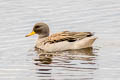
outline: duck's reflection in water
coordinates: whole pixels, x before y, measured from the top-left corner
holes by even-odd
[[[36,61],[40,61],[42,65],[43,64],[51,64],[53,60],[51,59],[57,57],[69,60],[80,60],[89,61],[94,60],[96,55],[93,53],[93,48],[91,47],[88,48],[76,50],[63,51],[59,52],[50,53],[44,52],[40,50],[36,49],[37,53],[38,53],[39,59],[33,59]]]
[[[34,59],[35,61],[39,61],[43,64],[51,64],[52,62],[52,60],[53,54],[41,53],[39,53],[39,59]]]
[[[77,50],[72,50],[60,52],[48,53],[38,50],[36,50],[38,54],[39,58],[38,59],[34,59],[35,63],[34,64],[38,66],[40,66],[38,70],[37,68],[37,74],[40,74],[37,76],[42,78],[45,77],[49,77],[49,79],[53,79],[50,77],[57,75],[56,78],[56,80],[58,75],[60,76],[58,77],[63,76],[64,76],[64,79],[68,79],[68,75],[70,77],[75,77],[77,79],[89,80],[93,79],[93,78],[89,76],[95,73],[93,72],[97,69],[96,64],[96,54],[95,56],[94,51],[92,47],[89,48],[88,48]],[[48,75],[43,75],[46,74]]]

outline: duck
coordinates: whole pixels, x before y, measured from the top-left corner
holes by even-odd
[[[38,37],[36,41],[35,48],[42,50],[46,52],[55,52],[59,51],[74,50],[81,49],[85,48],[92,47],[92,45],[97,38],[97,37],[94,36],[94,33],[90,32],[74,32],[68,31],[58,32],[50,35],[50,31],[49,27],[46,23],[40,22],[38,23],[36,23],[33,28],[31,33],[28,34],[24,37],[28,37],[33,35],[36,34],[38,35]]]

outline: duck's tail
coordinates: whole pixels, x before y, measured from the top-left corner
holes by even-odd
[[[75,45],[74,43],[74,48],[77,49],[85,48],[92,47],[92,45],[97,38],[98,37],[92,36],[91,37],[87,37],[79,41],[76,41]]]

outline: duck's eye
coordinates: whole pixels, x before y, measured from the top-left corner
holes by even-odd
[[[35,26],[35,28],[39,28],[41,26]]]

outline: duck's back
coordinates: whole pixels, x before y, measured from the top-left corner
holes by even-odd
[[[56,43],[64,41],[72,42],[83,39],[87,37],[93,36],[93,33],[89,32],[77,32],[63,31],[65,32],[61,32],[54,34],[52,34],[52,35],[47,38],[49,39],[46,39],[46,42],[49,43]]]

